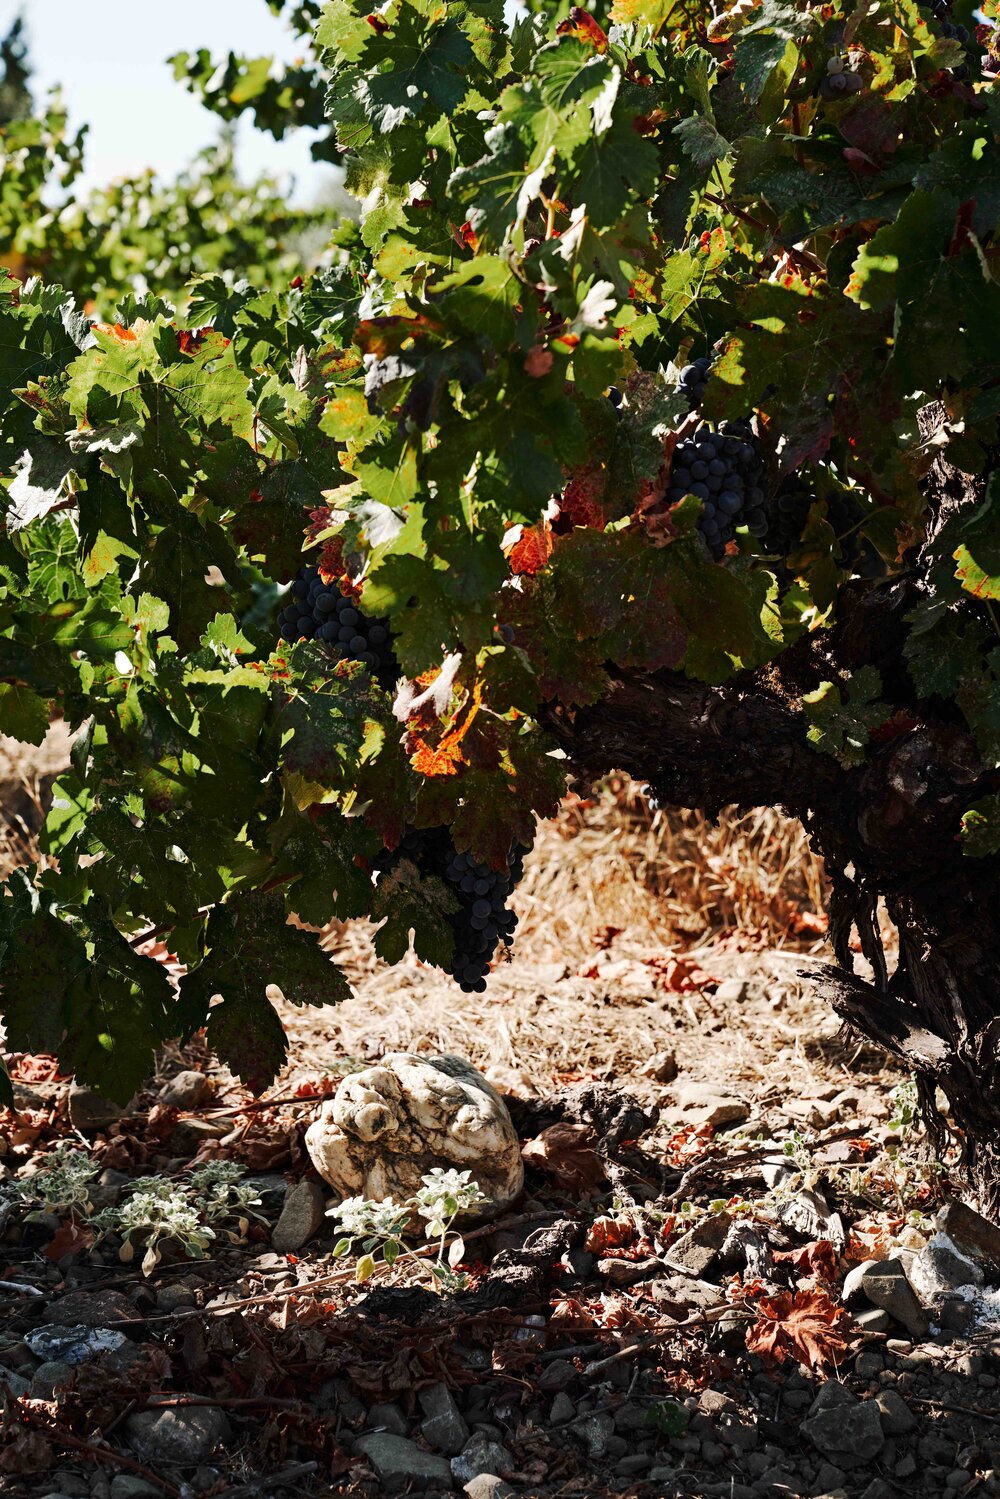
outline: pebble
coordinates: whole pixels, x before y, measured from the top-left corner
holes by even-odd
[[[63,1361],[45,1361],[37,1367],[31,1379],[30,1391],[32,1399],[51,1400],[58,1390],[66,1387],[72,1382],[74,1375],[74,1367]]]
[[[862,1280],[865,1293],[875,1306],[887,1312],[916,1338],[927,1336],[928,1320],[907,1277],[903,1264],[898,1260],[888,1260],[866,1271]]]
[[[393,1403],[374,1404],[369,1410],[367,1424],[370,1429],[386,1431],[392,1434],[403,1436],[408,1434],[409,1426],[399,1406]]]
[[[181,1109],[196,1109],[207,1102],[214,1092],[212,1082],[204,1073],[194,1070],[186,1070],[179,1073],[164,1086],[159,1095],[159,1101],[163,1104]]]
[[[220,1443],[226,1441],[230,1434],[230,1424],[224,1413],[214,1406],[176,1406],[135,1412],[127,1418],[126,1430],[133,1447],[142,1458],[151,1464],[166,1463],[195,1466],[208,1457]]]
[[[72,1291],[57,1300],[49,1303],[47,1310],[62,1328],[107,1329],[108,1325],[119,1321],[138,1322],[136,1308],[130,1299],[120,1291],[109,1290],[100,1292]]]
[[[561,1424],[574,1418],[577,1414],[574,1402],[563,1392],[559,1392],[553,1401],[549,1418],[552,1424]]]
[[[44,1324],[25,1335],[24,1341],[34,1355],[46,1362],[62,1362],[74,1366],[88,1362],[100,1354],[120,1348],[126,1341],[124,1334],[112,1329],[80,1325]],[[130,1305],[129,1310],[134,1314],[134,1310]]]
[[[890,1436],[904,1435],[914,1430],[919,1422],[896,1389],[889,1388],[880,1391],[874,1399],[880,1413],[883,1431]]]
[[[121,1473],[112,1478],[110,1486],[110,1499],[163,1499],[163,1488],[138,1475]]]
[[[453,1478],[448,1460],[444,1457],[424,1451],[411,1440],[389,1433],[373,1433],[356,1438],[353,1449],[368,1459],[382,1483],[384,1492],[395,1493],[408,1489],[415,1483],[425,1487],[435,1485],[447,1491],[453,1489]]]
[[[318,1233],[325,1220],[325,1195],[319,1182],[312,1179],[305,1179],[290,1189],[285,1198],[280,1216],[272,1234],[272,1246],[278,1252],[284,1254],[296,1252]]]
[[[463,1492],[471,1499],[515,1499],[516,1490],[496,1475],[488,1474],[480,1474],[464,1486]]]
[[[451,1472],[457,1483],[464,1484],[481,1474],[492,1475],[513,1470],[517,1465],[511,1452],[499,1443],[487,1436],[477,1433],[470,1438],[460,1453],[451,1459]]]
[[[720,1212],[703,1219],[665,1251],[664,1260],[669,1267],[694,1278],[699,1278],[711,1267],[726,1240],[732,1221],[728,1213]]]
[[[69,1119],[74,1128],[84,1133],[94,1133],[104,1129],[121,1119],[125,1111],[119,1106],[93,1089],[73,1082],[70,1088],[68,1098]]]
[[[821,1405],[824,1391],[844,1388],[831,1383],[826,1385],[813,1405],[810,1416],[802,1423],[801,1431],[826,1458],[840,1467],[847,1469],[865,1465],[878,1456],[884,1444],[884,1435],[878,1407],[874,1402],[859,1403],[850,1392],[842,1391],[848,1397],[829,1395]]]
[[[721,1093],[712,1084],[689,1081],[678,1086],[676,1098],[677,1107],[682,1111],[690,1114],[698,1121],[716,1127],[743,1122],[749,1118],[750,1110],[745,1101],[735,1096]]]
[[[437,1382],[418,1391],[418,1398],[424,1417],[420,1427],[422,1435],[433,1448],[449,1457],[455,1456],[462,1451],[469,1439],[470,1433],[450,1390],[443,1382]]]

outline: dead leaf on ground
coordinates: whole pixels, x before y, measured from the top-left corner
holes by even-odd
[[[54,1263],[66,1256],[92,1247],[96,1240],[96,1232],[85,1224],[74,1219],[63,1224],[55,1233],[44,1250],[45,1257]]]
[[[747,1350],[777,1364],[792,1360],[807,1364],[816,1371],[842,1358],[847,1348],[844,1334],[849,1324],[848,1314],[826,1291],[816,1288],[761,1297],[757,1307],[757,1321],[747,1334]]]
[[[600,1216],[590,1225],[585,1241],[585,1249],[589,1252],[605,1257],[611,1250],[619,1250],[634,1244],[637,1237],[637,1231],[634,1223],[629,1219]]]
[[[596,1151],[597,1136],[587,1124],[560,1122],[547,1127],[534,1139],[525,1143],[522,1148],[522,1158],[529,1164],[543,1171],[559,1186],[570,1192],[594,1188],[606,1180],[606,1170]]]
[[[774,1251],[773,1258],[776,1264],[785,1263],[790,1265],[804,1276],[812,1276],[818,1281],[833,1284],[838,1278],[838,1256],[831,1241],[823,1239],[815,1241],[790,1251]]]

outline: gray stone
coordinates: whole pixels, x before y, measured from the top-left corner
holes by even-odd
[[[451,1469],[453,1477],[462,1486],[481,1474],[494,1475],[514,1470],[517,1465],[513,1456],[507,1448],[483,1433],[475,1433],[469,1440],[458,1455],[451,1458]]]
[[[653,1256],[637,1261],[613,1258],[599,1260],[596,1265],[597,1273],[612,1286],[619,1288],[631,1286],[656,1274],[663,1268],[660,1260]]]
[[[82,1499],[90,1495],[91,1490],[89,1482],[78,1474],[70,1470],[59,1469],[49,1474],[49,1480],[55,1489],[62,1493]]]
[[[372,1406],[368,1413],[367,1425],[372,1429],[386,1431],[394,1435],[407,1436],[409,1425],[398,1405],[391,1403],[383,1403]]]
[[[133,1448],[149,1464],[170,1463],[193,1467],[206,1460],[219,1444],[227,1440],[230,1434],[230,1424],[224,1413],[214,1406],[178,1406],[159,1409],[154,1408],[132,1414],[126,1421],[126,1431]]]
[[[420,1428],[423,1435],[431,1446],[451,1458],[462,1451],[469,1439],[469,1430],[447,1385],[438,1382],[419,1390],[418,1398],[424,1417]]]
[[[687,1081],[678,1086],[676,1098],[678,1108],[698,1121],[717,1127],[743,1122],[749,1117],[750,1109],[744,1100],[733,1095],[723,1093],[713,1084]]]
[[[156,1292],[156,1304],[159,1311],[169,1313],[179,1309],[192,1308],[196,1303],[196,1294],[194,1289],[182,1282],[172,1285],[163,1287]]]
[[[802,1423],[801,1431],[829,1461],[844,1469],[862,1466],[872,1461],[882,1450],[884,1438],[879,1409],[874,1402],[859,1403],[851,1397],[850,1402],[830,1400],[818,1410],[814,1401],[813,1413]]]
[[[544,1392],[550,1392],[563,1390],[570,1384],[577,1375],[578,1371],[570,1361],[562,1359],[558,1359],[553,1361],[544,1368],[538,1380],[538,1389]]]
[[[96,1292],[84,1291],[69,1292],[57,1301],[49,1303],[47,1308],[57,1324],[63,1328],[106,1329],[112,1324],[119,1322],[141,1323],[141,1319],[132,1301],[120,1291],[109,1290]]]
[[[51,1400],[57,1391],[68,1386],[74,1378],[74,1367],[65,1361],[47,1361],[40,1364],[33,1373],[30,1390],[32,1399]]]
[[[882,1262],[874,1259],[869,1259],[851,1269],[846,1276],[841,1291],[841,1299],[844,1305],[850,1307],[858,1303],[864,1303],[865,1297],[863,1282],[866,1273]]]
[[[854,1373],[860,1378],[868,1380],[877,1379],[884,1367],[884,1362],[881,1354],[873,1349],[863,1349],[856,1357],[854,1365]]]
[[[576,1408],[574,1402],[563,1392],[559,1392],[553,1401],[549,1418],[551,1424],[555,1425],[562,1424],[576,1417]]]
[[[652,1430],[649,1417],[649,1408],[634,1400],[628,1400],[614,1412],[614,1422],[616,1430],[621,1433],[625,1433],[642,1431],[648,1433]]]
[[[928,1320],[908,1279],[902,1263],[897,1260],[887,1260],[868,1270],[863,1277],[864,1292],[875,1306],[887,1312],[915,1338],[924,1338],[928,1330]]]
[[[74,1366],[88,1362],[99,1355],[120,1348],[126,1341],[124,1334],[112,1329],[80,1325],[46,1324],[38,1327],[25,1335],[24,1341],[33,1354],[44,1361],[59,1361]]]
[[[448,1491],[453,1491],[453,1479],[449,1463],[446,1458],[425,1452],[411,1440],[389,1433],[373,1433],[358,1437],[354,1443],[355,1451],[366,1457],[374,1468],[387,1493],[396,1493],[404,1490],[434,1487]]]
[[[843,1469],[824,1460],[818,1467],[815,1480],[816,1488],[826,1490],[835,1489],[843,1484],[846,1476]]]
[[[169,1139],[169,1148],[184,1157],[195,1154],[205,1143],[220,1139],[231,1130],[231,1122],[225,1123],[192,1116],[178,1119]]]
[[[723,981],[715,991],[715,1002],[723,1006],[741,1004],[747,999],[750,993],[750,983],[746,980],[738,978],[731,978]]]
[[[665,1251],[664,1260],[669,1267],[694,1278],[700,1278],[715,1261],[727,1237],[732,1221],[728,1213],[723,1212],[704,1218]]]
[[[496,1475],[488,1474],[480,1474],[464,1486],[463,1492],[471,1499],[515,1499],[517,1491]]]
[[[162,1499],[163,1491],[161,1487],[138,1475],[122,1473],[117,1475],[111,1480],[110,1491],[110,1499]]]
[[[879,1409],[883,1431],[889,1436],[905,1435],[917,1428],[918,1421],[897,1391],[890,1387],[880,1391],[875,1398],[875,1402]]]
[[[0,1367],[0,1395],[6,1394],[13,1398],[20,1398],[27,1395],[30,1390],[30,1382],[19,1374],[4,1367]]]
[[[811,1404],[809,1412],[810,1418],[825,1410],[852,1407],[858,1406],[857,1397],[844,1385],[835,1380],[829,1380],[820,1388]]]
[[[194,1070],[186,1070],[179,1073],[164,1086],[159,1095],[159,1100],[162,1104],[185,1110],[196,1109],[206,1103],[213,1095],[214,1090],[211,1081],[204,1073]]]
[[[967,1286],[982,1287],[985,1276],[980,1265],[972,1258],[961,1252],[945,1233],[939,1233],[917,1252],[908,1270],[908,1277],[914,1289],[923,1300],[929,1301],[939,1294],[955,1291]]]
[[[959,1202],[950,1202],[941,1209],[937,1218],[937,1226],[944,1233],[965,1253],[1000,1265],[1000,1228],[969,1207]]]
[[[628,1454],[617,1461],[614,1468],[615,1473],[621,1476],[631,1477],[644,1472],[653,1465],[653,1456],[648,1453],[638,1452],[636,1453]]]
[[[893,1319],[888,1312],[878,1308],[871,1308],[855,1314],[853,1319],[857,1327],[863,1332],[875,1334],[885,1334],[891,1331],[894,1325]]]
[[[105,1129],[123,1117],[125,1110],[93,1089],[74,1082],[70,1088],[68,1098],[69,1119],[74,1128],[84,1133],[96,1132]]]
[[[318,1233],[324,1222],[325,1208],[325,1196],[320,1183],[310,1178],[301,1181],[290,1190],[285,1198],[280,1217],[272,1233],[272,1246],[278,1252],[284,1254],[296,1252]]]
[[[651,1469],[648,1473],[647,1478],[650,1483],[669,1484],[675,1482],[677,1474],[675,1469],[665,1466],[658,1466]]]
[[[607,1412],[600,1411],[580,1416],[571,1428],[574,1434],[586,1444],[588,1456],[595,1459],[605,1456],[609,1449],[609,1442],[614,1433],[614,1420]]]
[[[876,1477],[862,1492],[860,1499],[895,1499],[895,1491],[890,1485]]]

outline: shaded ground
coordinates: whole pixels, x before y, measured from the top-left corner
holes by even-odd
[[[963,1264],[925,1246],[953,1186],[890,1091],[901,1081],[872,1050],[854,1044],[811,996],[807,969],[822,952],[822,876],[796,829],[770,814],[710,827],[697,818],[653,816],[634,787],[612,785],[544,830],[519,897],[523,919],[516,960],[495,972],[487,997],[469,996],[415,961],[389,972],[377,966],[364,928],[332,929],[323,940],[349,968],[356,997],[335,1011],[287,1011],[291,1064],[261,1107],[196,1047],[168,1053],[128,1117],[101,1119],[42,1059],[17,1059],[19,1113],[1,1117],[6,1224],[0,1264],[0,1493],[18,1498],[143,1499],[143,1495],[374,1495],[403,1492],[580,1496],[927,1495],[1000,1492],[1000,1328],[989,1295],[946,1289],[947,1272],[998,1284],[993,1244]],[[303,1131],[343,1074],[395,1049],[464,1054],[506,1093],[529,1158],[525,1195],[503,1221],[468,1236],[460,1288],[433,1295],[419,1260],[355,1285],[353,1263],[333,1261],[334,1225],[315,1217]],[[184,1182],[198,1161],[243,1162],[255,1181],[261,1217],[220,1232],[201,1262],[167,1254],[149,1274],[120,1258],[120,1234],[91,1240],[88,1211],[45,1215],[12,1191],[60,1139],[72,1139],[103,1167],[94,1207],[125,1201],[137,1176]],[[878,1310],[875,1281],[844,1287],[851,1268],[889,1254],[925,1288],[916,1311],[896,1284],[894,1311]],[[212,1079],[207,1097],[170,1103],[169,1080],[193,1067]],[[290,1194],[297,1194],[300,1242],[288,1238]],[[616,1115],[623,1092],[647,1115]],[[110,1333],[117,1347],[94,1347],[93,1328]],[[920,1282],[914,1255],[939,1278]],[[285,1207],[284,1238],[271,1238]]]

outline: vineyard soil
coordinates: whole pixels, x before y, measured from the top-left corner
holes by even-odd
[[[365,925],[336,925],[322,939],[352,978],[354,998],[308,1017],[287,1006],[291,1063],[258,1106],[201,1045],[168,1049],[127,1116],[77,1135],[120,1185],[161,1171],[180,1181],[196,1159],[245,1162],[262,1189],[262,1216],[243,1243],[217,1243],[203,1263],[168,1254],[150,1276],[44,1220],[7,1230],[1,1369],[29,1397],[9,1407],[0,1450],[2,1492],[14,1499],[184,1493],[367,1496],[373,1499],[425,1469],[450,1493],[485,1466],[519,1494],[541,1496],[864,1495],[943,1492],[965,1470],[991,1492],[998,1374],[995,1325],[964,1323],[916,1336],[876,1311],[862,1327],[840,1306],[850,1266],[895,1244],[912,1255],[950,1189],[895,1090],[906,1080],[878,1050],[843,1033],[809,976],[823,960],[823,875],[797,828],[772,814],[707,822],[652,813],[636,785],[615,780],[543,827],[518,897],[524,939],[493,977],[487,1005],[413,959],[392,969],[376,961]],[[508,1096],[522,1139],[534,1142],[524,1201],[488,1232],[468,1237],[468,1286],[440,1299],[425,1292],[419,1266],[355,1287],[352,1266],[331,1261],[332,1224],[281,1255],[268,1242],[290,1184],[309,1174],[302,1139],[317,1102],[344,1072],[393,1049],[459,1052],[477,1063]],[[35,1058],[15,1064],[20,1115],[5,1117],[8,1174],[29,1172],[67,1132],[67,1088]],[[602,1164],[578,1109],[570,1149],[557,1125],[594,1086],[634,1097],[649,1111],[649,1127]],[[683,1202],[694,1226],[720,1199],[744,1226],[743,1255],[770,1288],[771,1301],[734,1295],[734,1249],[685,1265]],[[74,1368],[36,1357],[37,1329],[72,1319],[123,1329],[127,1342]],[[816,1370],[780,1297],[784,1287],[821,1315]],[[836,1394],[839,1432],[870,1428],[861,1461],[817,1417]],[[191,1090],[191,1071],[210,1078],[210,1095],[179,1109],[164,1102],[170,1085]],[[513,1290],[498,1269],[525,1244],[533,1278]],[[783,1363],[763,1358],[759,1338],[777,1325],[794,1339]],[[454,1430],[446,1440],[426,1413],[441,1406]],[[791,1181],[784,1209],[775,1174]]]

